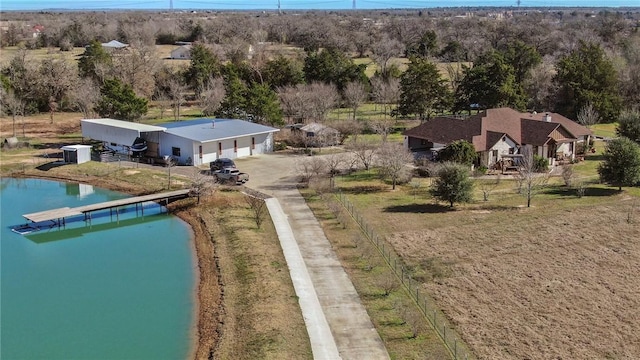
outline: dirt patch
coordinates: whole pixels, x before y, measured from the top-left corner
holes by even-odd
[[[483,214],[472,223],[452,222],[435,230],[399,232],[388,236],[396,250],[411,263],[420,266],[428,258],[447,268],[423,285],[433,296],[480,359],[636,359],[640,352],[640,279],[636,276],[640,271],[640,218],[629,220],[629,206],[597,205],[584,210],[559,210],[549,216],[539,216],[534,209],[510,214],[508,222],[495,223],[492,214]]]

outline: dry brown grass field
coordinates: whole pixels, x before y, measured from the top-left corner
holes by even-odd
[[[27,50],[27,59],[34,61],[40,61],[49,57],[59,58],[60,57],[72,62],[77,61],[80,56],[84,53],[84,48],[80,47],[77,47],[70,51],[60,51],[59,48],[44,48],[32,50]],[[191,62],[187,60],[169,59],[170,54],[173,49],[178,47],[174,45],[156,45],[156,54],[158,58],[162,60],[162,63],[171,66],[181,66],[188,67]],[[11,47],[4,47],[0,52],[0,68],[8,65],[18,52],[18,47],[15,46]]]
[[[413,275],[431,295],[479,359],[637,359],[640,355],[640,268],[640,188],[627,189],[622,193],[598,184],[589,184],[585,196],[580,198],[556,181],[533,199],[532,208],[523,207],[527,200],[513,192],[514,184],[506,180],[486,203],[478,192],[476,202],[451,209],[437,203],[425,193],[430,179],[422,179],[423,184],[415,198],[409,187],[394,191],[371,175],[364,174],[364,179],[345,178],[337,184],[359,208],[366,221],[387,238],[395,250],[413,271]]]

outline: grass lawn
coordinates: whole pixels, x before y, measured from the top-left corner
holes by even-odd
[[[608,123],[606,124],[596,124],[591,126],[590,128],[596,136],[612,138],[617,136],[616,131],[617,123]]]

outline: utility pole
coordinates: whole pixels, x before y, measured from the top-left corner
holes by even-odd
[[[278,0],[278,14],[281,14],[281,2],[282,1]]]
[[[356,0],[353,0],[352,3],[352,9],[355,10],[356,8]]]
[[[170,11],[173,11],[173,0],[170,0]]]

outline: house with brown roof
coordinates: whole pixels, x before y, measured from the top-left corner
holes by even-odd
[[[518,154],[523,145],[531,145],[533,153],[545,158],[553,165],[557,160],[566,159],[575,159],[577,144],[583,142],[587,144],[592,133],[589,129],[557,113],[522,113],[509,108],[487,109],[475,115],[464,119],[452,117],[437,117],[404,132],[404,144],[407,149],[414,151],[436,152],[452,142],[458,140],[465,140],[473,144],[479,155],[479,164],[491,168],[503,159]]]

